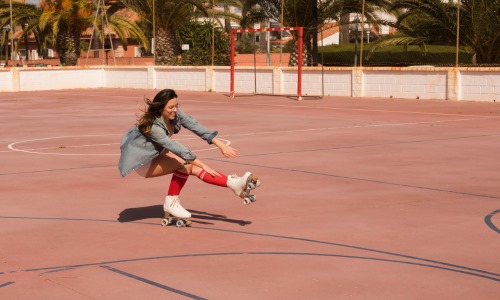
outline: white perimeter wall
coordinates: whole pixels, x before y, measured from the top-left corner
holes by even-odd
[[[64,68],[66,69],[50,68],[46,69],[42,72],[36,69],[30,68],[23,69],[19,68],[13,68],[6,74],[10,74],[10,86],[5,90],[10,91],[26,91],[47,90],[64,89],[87,88],[95,88],[102,87],[103,77],[103,72],[97,69],[81,68]],[[4,73],[5,72],[0,71],[0,77],[3,83]],[[4,85],[0,82],[0,90],[4,91]]]
[[[460,80],[461,80],[461,99],[466,100],[473,100],[480,99],[486,101],[500,101],[500,70],[486,73],[478,72],[462,72]]]
[[[333,96],[426,99],[468,100],[473,101],[500,101],[500,68],[440,68],[430,67],[404,68],[372,67],[362,68],[336,67],[320,68],[304,67],[302,75],[302,96]],[[141,66],[139,67],[74,67],[20,68],[0,69],[0,92],[93,88],[120,88],[153,89],[172,88],[176,90],[230,92],[230,67],[175,67]],[[298,81],[297,68],[283,67],[259,67],[255,69],[251,67],[236,67],[235,72],[235,93],[250,93],[284,95],[297,95]]]
[[[422,71],[418,72],[406,71],[395,72],[391,71],[377,71],[373,70],[364,72],[363,76],[364,84],[364,94],[376,97],[390,98],[391,97],[397,98],[430,99],[446,99],[447,91],[447,71]]]

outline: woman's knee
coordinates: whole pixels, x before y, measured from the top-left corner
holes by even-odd
[[[191,165],[182,165],[182,167],[176,170],[178,172],[190,175],[192,174],[193,166]]]
[[[190,165],[191,169],[189,174],[191,175],[198,176],[203,169],[197,166],[193,165]]]

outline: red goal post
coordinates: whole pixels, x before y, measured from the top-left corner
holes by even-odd
[[[234,60],[235,54],[235,37],[236,33],[247,32],[256,32],[279,31],[294,31],[294,30],[298,32],[298,68],[297,95],[297,100],[302,100],[301,94],[302,76],[302,59],[303,27],[280,27],[276,28],[271,28],[249,29],[231,29],[231,63],[230,86],[230,97],[234,99],[234,81],[235,83],[234,77],[235,69],[234,71],[235,64]]]

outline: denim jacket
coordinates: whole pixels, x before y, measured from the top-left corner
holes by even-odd
[[[164,150],[170,151],[185,160],[192,160],[197,157],[186,147],[170,138],[171,134],[177,134],[183,126],[210,144],[214,138],[218,133],[217,131],[211,132],[194,118],[186,114],[179,109],[175,119],[170,122],[173,124],[174,132],[170,134],[162,117],[155,118],[151,130],[151,136],[147,137],[140,132],[137,126],[130,128],[123,137],[120,146],[121,154],[118,166],[120,173],[123,177],[147,163],[156,157]]]

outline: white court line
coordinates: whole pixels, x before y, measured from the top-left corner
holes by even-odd
[[[45,138],[33,139],[15,142],[8,145],[8,148],[12,151],[0,151],[1,152],[23,152],[33,154],[51,155],[70,156],[115,156],[121,154],[113,154],[91,153],[90,154],[86,153],[62,153],[40,152],[34,150],[54,149],[54,147],[50,147],[27,149],[19,149],[14,146],[16,145],[34,141],[49,140],[65,138],[86,137],[95,137],[117,135],[123,135],[121,134],[106,134],[102,135],[90,135],[68,136],[51,137]],[[69,146],[63,148],[79,148],[84,147],[117,145],[121,143],[108,143],[106,144],[90,144]],[[212,150],[217,149],[216,147],[211,147],[202,149],[192,150],[192,152],[200,152]],[[199,139],[194,137],[183,138],[180,135],[181,139],[176,139],[176,141],[190,140],[195,139]],[[230,145],[231,141],[224,139],[218,138],[226,143],[226,145]]]
[[[416,125],[425,124],[442,123],[449,122],[462,121],[481,120],[479,119],[457,119],[453,120],[445,120],[433,121],[417,122],[395,123],[377,124],[359,125],[332,127],[317,128],[301,129],[282,131],[272,131],[253,133],[249,133],[235,134],[223,135],[228,137],[253,135],[270,134],[279,133],[279,134],[300,132],[319,131],[333,130],[346,129],[367,128],[372,127],[386,127],[395,126]]]
[[[192,102],[196,103],[217,104],[221,104],[226,105],[230,104],[239,105],[264,106],[285,108],[306,109],[336,110],[351,111],[375,112],[384,113],[407,114],[429,115],[446,116],[474,117],[479,117],[483,119],[492,118],[500,118],[500,116],[486,116],[482,115],[462,114],[441,113],[425,112],[400,111],[396,110],[387,110],[352,108],[343,108],[335,107],[315,106],[291,105],[270,104],[259,103],[241,103],[236,100],[229,100],[232,102],[223,102],[205,101],[184,99],[183,97],[179,97],[179,102]],[[137,96],[109,95],[103,94],[94,94],[91,96],[104,96],[108,97],[129,98],[137,98]],[[89,94],[79,94],[75,93],[71,95],[84,96],[89,97]],[[60,93],[54,92],[54,94],[59,95],[66,95],[66,93]],[[154,98],[154,95],[149,96]],[[143,95],[144,98],[147,95]]]
[[[253,103],[224,102],[218,102],[194,100],[187,100],[181,99],[180,101],[194,102],[212,104],[237,104],[242,105],[261,106],[282,107],[286,108],[307,109],[335,110],[354,111],[377,112],[386,113],[409,114],[433,115],[444,116],[449,116],[472,117],[479,117],[483,119],[490,118],[500,118],[500,116],[487,116],[479,115],[457,114],[443,113],[421,112],[402,111],[388,110],[366,109],[346,108],[315,106],[305,107],[307,106],[293,105],[265,104]],[[236,99],[231,101],[237,101]]]
[[[458,122],[475,120],[479,119],[457,119],[453,120],[442,120],[434,121],[416,122],[394,123],[378,124],[358,125],[335,127],[314,128],[277,131],[271,131],[247,133],[233,134],[223,135],[227,137],[247,136],[269,134],[281,134],[301,132],[324,131],[330,130],[349,129],[379,127],[401,126],[412,125],[429,124],[451,122]],[[33,150],[43,150],[55,148],[53,147],[26,149],[17,149],[14,145],[35,141],[47,140],[64,138],[87,137],[94,137],[118,135],[123,135],[121,134],[106,134],[102,135],[90,135],[68,136],[64,136],[43,138],[20,141],[9,144],[8,147],[11,151],[0,151],[0,153],[5,152],[11,152],[13,151],[30,153],[34,154],[55,155],[66,155],[70,156],[81,155],[95,156],[97,155],[101,156],[118,155],[120,154],[70,154],[58,153],[38,152]],[[75,148],[84,147],[103,146],[116,145],[120,143],[109,143],[105,144],[89,144],[70,146],[64,148]],[[186,140],[199,139],[195,137],[178,136],[182,139],[174,139],[179,141]],[[215,147],[208,148],[191,151],[193,152],[201,152],[216,149]],[[218,138],[226,142],[227,146],[231,144],[231,141],[220,138]]]

